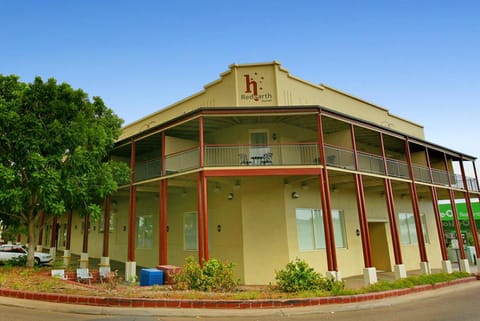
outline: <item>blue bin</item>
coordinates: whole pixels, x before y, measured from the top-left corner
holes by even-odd
[[[163,271],[156,269],[141,269],[140,274],[140,286],[142,286],[163,285]]]

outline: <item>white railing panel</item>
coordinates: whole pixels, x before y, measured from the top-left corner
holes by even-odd
[[[200,163],[199,158],[200,160],[199,147],[195,148],[173,154],[165,156],[165,165],[166,175],[174,173],[187,171],[192,169],[199,168]]]

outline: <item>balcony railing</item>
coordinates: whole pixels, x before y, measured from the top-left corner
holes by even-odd
[[[317,142],[307,143],[275,144],[271,145],[206,145],[204,151],[204,167],[211,167],[274,166],[297,166],[320,165],[319,152]],[[200,146],[188,149],[165,156],[165,173],[162,173],[161,159],[157,158],[137,163],[135,170],[135,176],[137,181],[183,172],[200,167]],[[358,151],[358,171],[377,174],[385,175],[385,163],[387,167],[387,176],[410,179],[408,163],[404,161],[388,158],[384,162],[381,156]],[[449,186],[449,181],[453,187],[461,189],[465,188],[461,175],[454,174],[444,171],[413,164],[414,181],[445,186]],[[325,151],[327,166],[355,170],[355,159],[353,150],[327,145]],[[477,182],[475,178],[467,178],[468,190],[478,192]]]
[[[267,165],[284,166],[307,165],[314,165],[319,163],[318,145],[315,143],[298,143],[294,144],[257,145],[209,145],[205,146],[205,167],[220,167],[243,166],[249,165],[252,166],[263,166]]]
[[[360,152],[357,153],[358,161],[358,166],[360,171],[373,173],[378,174],[385,174],[385,168],[383,158],[379,156]]]
[[[135,181],[140,181],[161,176],[162,175],[162,171],[161,158],[155,158],[149,160],[137,162],[135,168]]]
[[[349,150],[341,148],[330,146],[325,146],[325,152],[327,165],[335,167],[350,169],[354,170],[355,168],[354,154],[352,150]]]
[[[172,154],[166,155],[165,160],[165,175],[182,172],[198,168],[200,167],[200,147],[195,147],[190,149],[178,152]]]

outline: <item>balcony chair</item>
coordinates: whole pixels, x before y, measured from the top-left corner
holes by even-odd
[[[265,153],[263,156],[262,163],[261,161],[262,165],[272,165],[272,157],[273,155],[270,151],[269,153]]]
[[[247,155],[248,154],[243,153],[240,153],[239,156],[240,160],[240,164],[243,165],[250,165],[252,163],[249,159]]]

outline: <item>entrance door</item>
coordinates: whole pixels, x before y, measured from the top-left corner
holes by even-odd
[[[391,271],[391,266],[387,235],[387,224],[384,222],[369,222],[368,225],[369,229],[372,251],[373,266],[374,265],[378,271]]]

